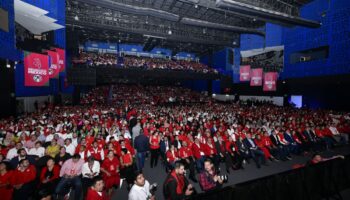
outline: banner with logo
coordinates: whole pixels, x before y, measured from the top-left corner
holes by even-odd
[[[263,73],[263,69],[261,68],[255,68],[257,69],[252,69],[251,71],[251,75],[250,86],[262,86]]]
[[[276,91],[277,87],[276,88],[278,73],[276,72],[268,72],[264,74],[263,89],[263,91]]]
[[[60,68],[59,67],[59,60],[60,58],[58,53],[54,51],[47,50],[46,52],[48,53],[50,61],[49,64],[50,62],[49,69],[49,77],[52,79],[58,79],[59,77]]]
[[[63,49],[58,48],[54,48],[54,49],[59,55],[59,61],[58,61],[60,72],[64,72],[65,70],[65,50]]]
[[[25,86],[49,86],[49,57],[46,55],[35,53],[28,52],[24,51],[24,72]]]
[[[246,65],[244,66],[240,66],[240,81],[242,82],[249,81],[250,79],[250,69],[251,69],[250,65]]]

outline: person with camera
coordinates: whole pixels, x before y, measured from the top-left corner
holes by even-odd
[[[199,178],[199,183],[201,187],[202,190],[206,192],[209,191],[221,188],[225,180],[227,180],[228,179],[224,176],[219,176],[216,171],[212,160],[210,159],[205,159],[204,164],[204,170],[200,173]]]
[[[174,166],[174,170],[168,175],[163,185],[163,193],[166,200],[182,200],[190,198],[190,197],[196,193],[193,187],[186,178],[184,174],[185,172],[185,168],[184,164],[180,161],[176,161]]]
[[[128,195],[128,200],[155,200],[155,197],[156,185],[154,184],[153,183],[151,187],[149,183],[147,180],[146,180],[142,172],[137,172],[135,175],[134,185],[132,187]]]

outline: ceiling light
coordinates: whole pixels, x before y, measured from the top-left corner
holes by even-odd
[[[169,29],[168,34],[171,35],[172,33],[171,29],[170,31]]]
[[[197,8],[198,8],[198,5],[196,3],[194,7]]]
[[[73,18],[77,21],[79,21],[79,17],[77,15]]]

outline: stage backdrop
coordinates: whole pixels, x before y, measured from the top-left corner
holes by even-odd
[[[49,72],[48,74],[49,68],[49,59],[47,55],[40,54],[36,53],[28,52],[24,51],[24,68],[25,86],[49,86]]]

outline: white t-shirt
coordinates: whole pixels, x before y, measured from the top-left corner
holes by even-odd
[[[91,170],[90,169],[88,165],[88,162],[84,163],[82,169],[82,176],[86,178],[90,178],[85,174],[87,174],[95,173],[95,176],[94,177],[99,175],[100,171],[100,163],[98,161],[94,161],[94,163]]]
[[[43,157],[45,153],[45,148],[43,147],[39,147],[38,149],[34,147],[35,148],[31,148],[28,153],[30,155],[34,155],[39,157]]]
[[[150,185],[148,181],[146,180],[145,181],[145,185],[143,187],[137,186],[139,185],[134,184],[131,189],[128,196],[128,200],[146,200],[151,196],[150,191]]]

